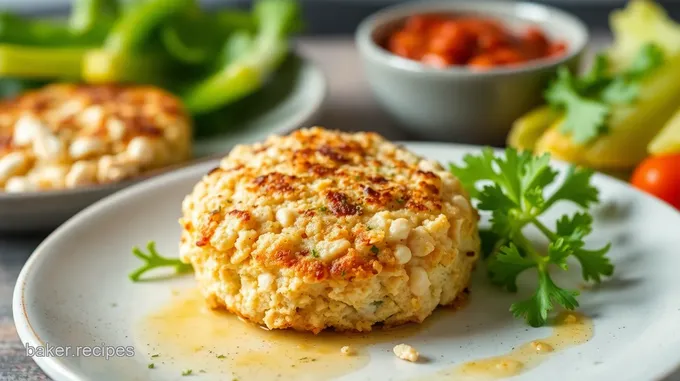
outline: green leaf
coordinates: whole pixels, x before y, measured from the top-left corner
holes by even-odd
[[[527,152],[520,154],[513,148],[506,148],[504,157],[498,157],[494,160],[500,170],[501,184],[506,192],[508,197],[518,203],[521,197],[521,192],[522,182],[521,176],[525,168],[526,163],[530,160],[531,154]]]
[[[553,310],[553,303],[556,303],[569,310],[572,310],[579,306],[578,302],[575,297],[580,294],[576,291],[566,290],[555,285],[546,269],[539,272],[539,285],[535,294],[529,299],[515,303],[509,309],[515,317],[524,318],[531,327],[538,327],[543,326],[546,322],[548,317],[548,313]]]
[[[602,93],[602,99],[609,104],[632,104],[637,100],[640,89],[639,83],[620,77],[607,84]]]
[[[478,192],[474,185],[481,181],[498,181],[499,177],[494,170],[493,166],[494,158],[494,151],[489,147],[485,147],[480,155],[467,154],[463,159],[464,166],[458,166],[450,163],[450,170],[459,180],[468,193],[473,197],[476,196]]]
[[[580,94],[576,80],[567,67],[560,67],[558,71],[557,79],[548,87],[545,93],[545,97],[549,104],[565,111],[565,117],[560,126],[560,131],[566,134],[570,134],[573,141],[579,144],[584,144],[588,142],[607,131],[606,121],[610,112],[610,107],[605,103],[596,99],[590,99]]]
[[[582,275],[584,280],[587,281],[591,280],[600,284],[602,276],[611,276],[614,271],[614,267],[610,260],[606,255],[612,245],[607,243],[607,245],[597,250],[591,250],[579,249],[574,251],[574,255],[580,263],[582,268]]]
[[[491,211],[499,209],[506,210],[519,206],[507,196],[501,186],[497,184],[485,186],[478,195],[477,197],[479,201],[478,209]]]
[[[519,228],[521,228],[513,213],[509,213],[506,211],[501,209],[492,211],[492,216],[490,220],[491,224],[491,230],[498,235],[502,237],[511,237],[515,232]]]
[[[526,191],[525,192],[524,197],[527,202],[528,203],[535,208],[541,210],[544,208],[545,202],[543,195],[543,189],[540,187],[535,187]]]
[[[572,217],[564,215],[556,222],[556,233],[557,235],[573,241],[577,241],[581,240],[591,232],[593,219],[591,215],[584,212],[574,214]]]
[[[550,155],[546,154],[542,154],[544,155],[531,157],[526,162],[525,169],[522,178],[522,185],[523,189],[543,188],[552,183],[557,176],[557,172],[550,167]]]
[[[134,282],[140,281],[143,274],[154,269],[166,267],[171,267],[175,269],[176,274],[181,274],[190,272],[194,269],[191,264],[187,264],[178,259],[167,258],[160,255],[156,250],[154,241],[150,241],[147,245],[148,254],[136,247],[133,247],[132,251],[135,256],[145,262],[145,264],[129,274],[129,279]]]
[[[599,193],[596,187],[590,184],[591,179],[594,172],[590,169],[583,168],[579,167],[571,166],[567,172],[567,174],[562,184],[546,203],[547,208],[556,202],[561,201],[570,201],[582,207],[586,208],[593,204],[598,202],[599,198]]]
[[[481,242],[481,251],[484,258],[486,258],[493,253],[497,249],[499,244],[503,239],[500,235],[490,229],[480,229],[479,234]]]
[[[653,43],[648,43],[643,45],[629,67],[627,69],[624,74],[626,77],[641,78],[651,73],[664,63],[664,52],[659,46]]]
[[[567,267],[566,259],[574,252],[568,241],[564,238],[561,237],[556,240],[551,242],[548,247],[548,254],[549,262],[558,266],[564,270],[567,270],[568,266]]]
[[[592,230],[592,216],[585,212],[577,212],[573,216],[565,215],[556,221],[556,233],[539,221],[540,215],[556,202],[569,201],[585,209],[598,200],[598,190],[590,184],[593,171],[571,166],[553,194],[546,200],[545,189],[556,181],[557,173],[550,165],[549,155],[535,156],[509,148],[502,156],[494,157],[491,149],[485,149],[482,154],[464,157],[464,166],[451,165],[451,171],[462,179],[461,183],[466,184],[477,204],[479,210],[490,214],[491,229],[479,231],[487,261],[488,276],[491,282],[510,291],[517,291],[517,277],[526,270],[536,268],[539,278],[539,286],[532,298],[512,304],[511,311],[515,316],[522,317],[533,326],[542,326],[555,303],[569,309],[577,308],[576,292],[563,289],[554,284],[548,272],[552,264],[566,270],[568,258],[573,254],[581,263],[584,278],[599,281],[603,275],[611,275],[613,268],[605,256],[608,246],[596,251],[584,250],[584,239]],[[546,254],[538,252],[523,233],[523,228],[531,222],[550,240]],[[484,185],[481,190],[477,189],[481,181]]]
[[[593,60],[593,63],[589,71],[579,79],[578,84],[581,91],[585,93],[596,93],[601,88],[607,84],[610,80],[609,72],[610,68],[610,61],[605,53],[596,54]]]
[[[592,224],[593,220],[591,215],[587,213],[577,213],[570,217],[565,215],[558,220],[556,226],[556,234],[561,237],[558,240],[565,239],[573,251],[572,254],[577,258],[581,265],[583,278],[586,282],[591,280],[600,283],[602,276],[612,276],[614,268],[609,259],[605,256],[610,248],[610,243],[597,250],[587,250],[582,248],[586,245],[583,240],[592,230]]]
[[[518,275],[524,271],[537,265],[533,260],[522,255],[514,244],[511,243],[500,248],[498,254],[490,258],[487,269],[492,283],[505,288],[509,291],[514,292],[518,291],[516,282]]]

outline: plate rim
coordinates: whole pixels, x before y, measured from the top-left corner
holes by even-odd
[[[99,200],[90,205],[70,218],[51,233],[41,242],[31,254],[21,269],[13,291],[12,302],[12,313],[16,331],[23,345],[43,345],[43,341],[32,326],[25,307],[25,291],[27,287],[27,279],[32,270],[42,258],[50,255],[48,249],[59,237],[80,223],[89,216],[98,213],[100,209],[105,208],[127,198],[146,192],[150,189],[160,187],[164,183],[172,180],[177,177],[186,176],[190,173],[198,172],[202,167],[204,171],[220,161],[215,159],[186,166],[177,170],[161,174],[129,186]],[[60,361],[60,357],[33,357],[32,360],[50,377],[58,381],[79,381],[90,380],[88,376],[79,375],[78,371],[68,367]],[[419,148],[427,149],[428,147],[451,148],[460,151],[464,154],[481,150],[486,146],[439,142],[403,141],[394,141],[393,143],[406,146],[410,149]],[[595,172],[597,177],[601,177],[625,187],[642,197],[675,214],[680,213],[668,204],[631,186],[626,182],[606,174]],[[665,357],[670,357],[663,367],[657,367],[658,371],[650,379],[664,380],[680,368],[680,345],[678,350]],[[496,154],[503,152],[502,148],[492,147]],[[554,160],[560,166],[566,163]]]

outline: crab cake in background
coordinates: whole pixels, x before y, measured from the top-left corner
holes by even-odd
[[[472,269],[479,256],[480,243],[477,228],[478,216],[457,179],[437,163],[423,159],[373,133],[343,133],[313,128],[300,130],[284,137],[272,136],[263,143],[235,147],[219,166],[204,177],[184,200],[180,254],[183,261],[192,263],[201,290],[212,308],[224,308],[246,319],[272,329],[285,328],[318,332],[326,328],[366,332],[379,323],[389,326],[422,321],[439,305],[450,305],[466,290]]]
[[[56,84],[26,93],[14,99],[0,103],[0,191],[19,192],[70,188],[121,181],[149,171],[186,160],[191,156],[191,123],[179,100],[163,90],[146,86],[124,86]]]

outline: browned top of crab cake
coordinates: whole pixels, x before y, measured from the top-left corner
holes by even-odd
[[[186,260],[198,250],[212,250],[222,253],[229,262],[258,261],[266,270],[283,269],[310,281],[369,277],[381,271],[402,267],[408,262],[428,268],[437,263],[449,262],[462,250],[475,250],[477,215],[457,179],[438,163],[423,159],[373,133],[348,133],[313,128],[296,131],[288,136],[272,136],[262,143],[238,146],[199,182],[183,204],[182,256]]]

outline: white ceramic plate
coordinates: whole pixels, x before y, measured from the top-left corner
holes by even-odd
[[[164,359],[162,368],[148,369],[150,351],[139,347],[134,328],[139,321],[171,300],[173,291],[194,287],[191,277],[132,284],[127,277],[128,272],[140,264],[130,253],[130,247],[156,239],[160,253],[177,256],[180,202],[193,186],[215,163],[207,163],[173,172],[131,187],[93,205],[60,227],[37,248],[21,272],[15,289],[13,305],[15,322],[22,341],[34,347],[45,344],[74,347],[90,345],[137,346],[134,357],[118,357],[107,360],[97,357],[36,357],[35,361],[56,381],[160,380],[183,379],[179,374],[186,365],[182,358]],[[609,240],[614,244],[610,254],[616,266],[615,276],[593,290],[582,292],[580,311],[593,318],[595,336],[585,344],[551,354],[545,362],[517,377],[523,380],[638,381],[659,380],[670,374],[680,361],[680,276],[679,234],[680,214],[663,203],[634,190],[624,183],[599,175],[594,180],[601,191],[602,208],[594,211],[595,231],[588,243],[597,246]],[[477,270],[472,285],[471,304],[457,313],[436,321],[406,341],[432,361],[416,365],[396,359],[389,351],[397,340],[370,347],[371,362],[363,368],[343,376],[341,380],[411,380],[466,361],[507,353],[515,346],[548,335],[551,328],[532,329],[509,315],[507,308],[513,300],[526,294],[512,295],[489,286],[482,271]],[[451,145],[415,143],[406,145],[416,152],[444,163],[460,160],[463,154],[478,148]],[[580,282],[579,267],[573,265],[570,272],[555,277],[559,283],[576,287]],[[193,372],[194,379],[220,380],[220,375]],[[520,289],[532,282],[531,277],[521,277]],[[552,216],[569,210],[557,208]],[[312,375],[314,380],[324,379],[319,375]]]
[[[257,141],[272,133],[283,134],[300,127],[305,127],[314,122],[322,107],[327,93],[326,81],[323,73],[310,62],[298,56],[292,55],[271,82],[256,94],[230,106],[224,115],[219,116],[216,123],[201,123],[221,130],[210,135],[197,137],[194,144],[194,157],[199,161],[226,152],[236,144]],[[148,174],[130,181],[109,185],[70,190],[15,194],[0,193],[0,232],[17,232],[52,229],[95,201],[123,188],[155,174]],[[156,172],[165,172],[173,168],[167,168]]]

